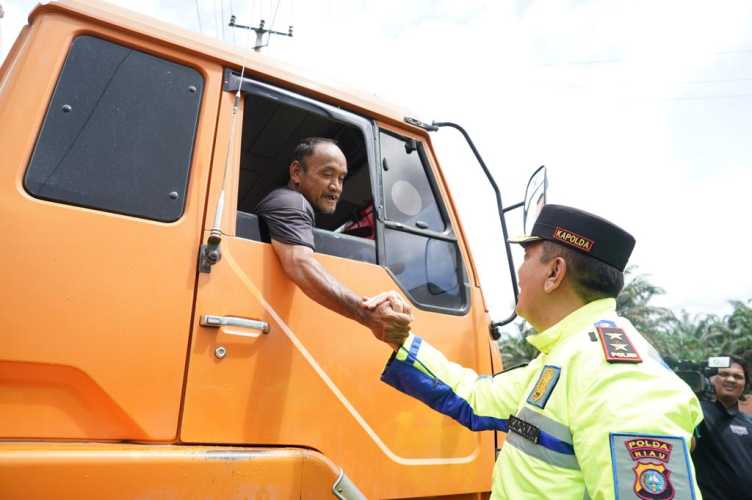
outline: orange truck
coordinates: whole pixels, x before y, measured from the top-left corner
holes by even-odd
[[[451,123],[427,125],[372,100],[315,83],[257,54],[243,52],[121,8],[92,2],[65,0],[36,7],[0,69],[0,259],[2,263],[0,299],[0,499],[61,498],[426,498],[477,499],[487,497],[496,449],[504,438],[491,432],[473,433],[381,383],[378,377],[390,353],[367,329],[312,302],[285,276],[253,207],[269,190],[285,181],[292,148],[306,136],[335,137],[347,156],[350,171],[337,212],[317,218],[316,257],[341,282],[364,296],[399,288],[415,307],[414,328],[454,360],[485,375],[502,369],[498,349],[489,336],[489,320],[476,268],[428,132]],[[341,230],[369,206],[376,212],[376,236],[372,239]]]

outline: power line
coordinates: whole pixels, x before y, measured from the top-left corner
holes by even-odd
[[[222,40],[225,41],[225,28],[224,21],[225,17],[224,6],[224,0],[219,0],[220,2],[220,18],[221,22]]]
[[[277,0],[277,4],[272,18],[271,26],[272,30],[274,28],[277,15],[281,1],[282,0]]]
[[[216,37],[222,39],[223,37],[222,30],[222,26],[218,4],[218,0],[214,0],[214,13],[215,33]]]
[[[601,96],[612,100],[620,99],[624,100],[631,99],[664,101],[698,101],[707,100],[730,99],[739,99],[752,97],[752,93],[741,93],[737,94],[723,94],[711,95],[689,96],[668,96],[664,97],[659,95],[616,95],[612,94],[607,96]],[[570,99],[584,99],[586,100],[592,96],[573,93],[561,93],[560,96]]]
[[[748,93],[746,94],[735,94],[721,95],[699,96],[672,97],[668,98],[664,98],[664,100],[678,101],[701,100],[729,99],[743,98],[752,97],[752,93]]]
[[[234,16],[234,11],[233,0],[230,0],[230,11],[231,17]],[[233,37],[233,45],[236,46],[237,44],[235,33],[234,29],[232,32]]]
[[[199,4],[199,0],[195,0],[196,11],[198,23],[199,31],[201,33],[203,33]]]
[[[677,82],[677,83],[696,84],[707,84],[730,83],[752,81],[752,78],[733,78],[731,79],[727,79],[705,80],[686,80]]]
[[[2,62],[3,47],[2,28],[2,19],[4,18],[5,14],[5,13],[1,3],[0,6],[0,62]]]
[[[277,0],[277,4],[272,17],[271,28],[271,30],[275,30],[274,29],[277,15],[281,1],[282,0]],[[270,32],[267,38],[267,42],[266,45],[268,45],[270,41],[272,32],[274,31],[270,31]]]
[[[550,67],[571,65],[575,66],[580,65],[586,66],[588,65],[615,64],[625,62],[631,60],[628,58],[619,57],[617,58],[594,59],[590,60],[579,60],[540,64],[539,66],[546,67]],[[752,48],[740,48],[738,49],[733,49],[709,52],[705,52],[705,54],[714,55],[741,54],[752,54]]]

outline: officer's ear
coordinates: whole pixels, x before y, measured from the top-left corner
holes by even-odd
[[[547,293],[551,293],[559,288],[564,281],[567,271],[567,263],[565,259],[560,256],[552,258],[548,263],[549,268],[548,270],[548,274],[544,282],[544,291]]]

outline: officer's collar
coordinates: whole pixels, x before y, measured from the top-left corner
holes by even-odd
[[[587,328],[606,315],[610,313],[614,313],[616,308],[616,301],[612,298],[607,298],[594,301],[587,304],[574,311],[554,325],[540,333],[528,336],[526,340],[540,351],[547,354],[558,342]]]

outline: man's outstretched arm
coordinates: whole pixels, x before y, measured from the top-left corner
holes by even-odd
[[[520,395],[531,377],[526,367],[512,370],[493,376],[480,376],[472,370],[447,360],[443,354],[417,336],[410,334],[391,356],[381,377],[382,381],[402,392],[420,400],[433,409],[450,417],[472,430],[496,430],[507,431],[507,417],[518,407]],[[364,308],[387,307],[396,311],[402,311],[410,307],[398,293],[386,292],[370,298],[363,303]]]
[[[371,329],[378,338],[396,346],[400,345],[402,340],[407,337],[412,316],[409,310],[398,312],[385,304],[374,308],[366,308],[362,306],[364,299],[339,282],[315,259],[313,250],[307,246],[286,244],[272,239],[272,245],[286,274],[307,296],[321,305],[331,310],[356,321]]]

